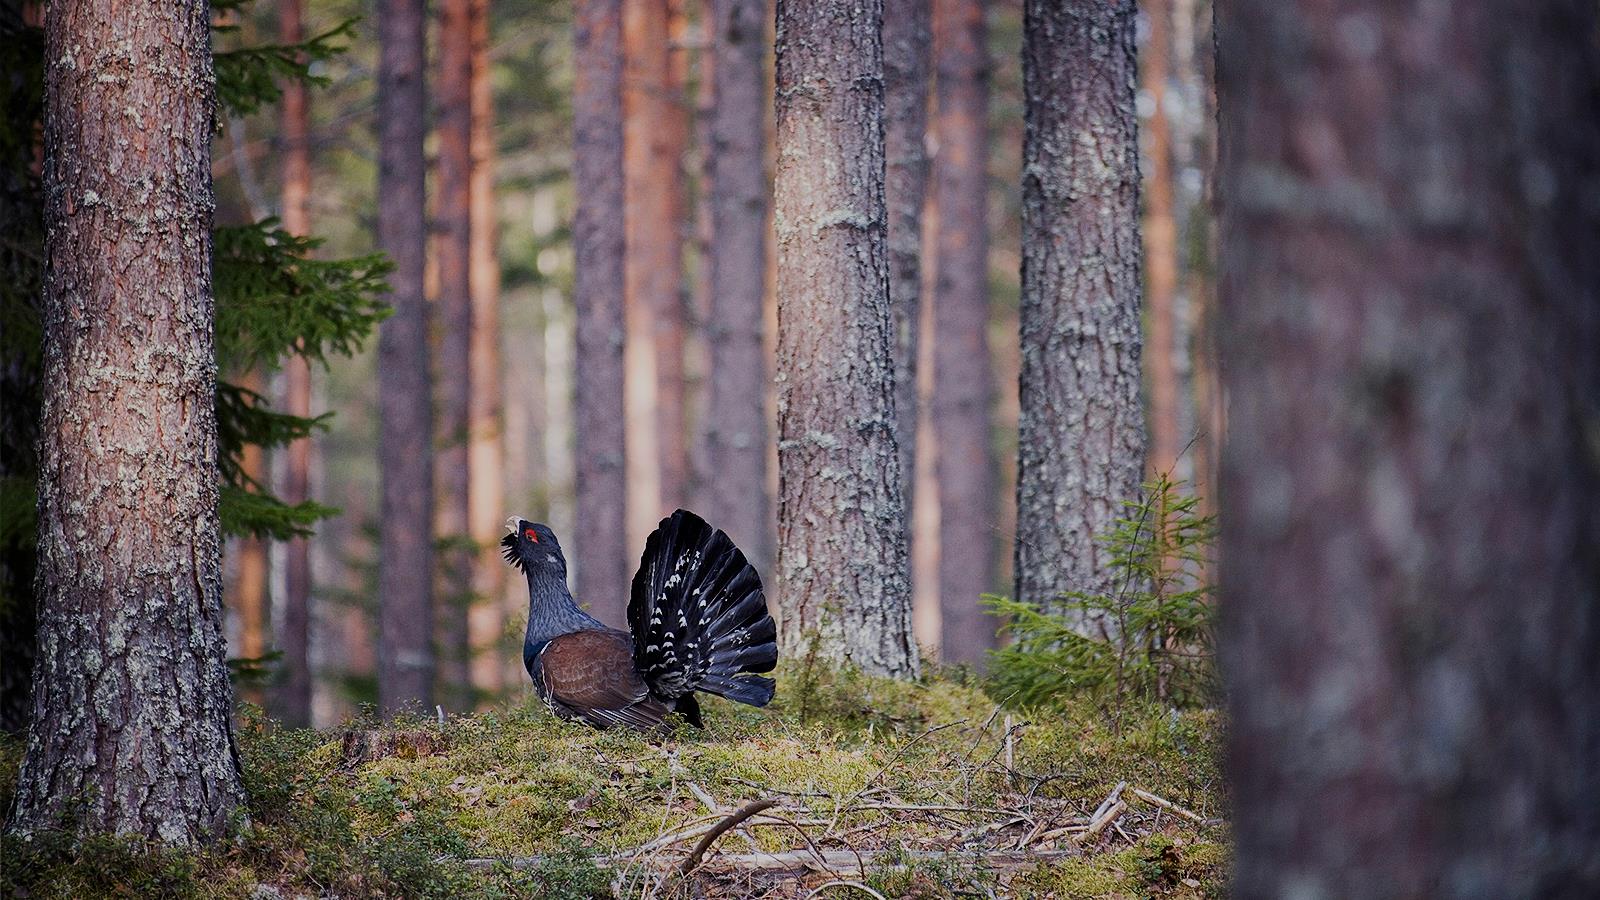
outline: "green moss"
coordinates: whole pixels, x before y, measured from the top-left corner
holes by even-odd
[[[760,796],[786,799],[785,815],[812,835],[861,849],[962,848],[958,835],[996,822],[984,809],[1017,808],[1030,793],[1066,811],[1092,809],[1120,779],[1211,816],[1219,813],[1216,715],[1135,710],[1115,730],[1090,710],[1056,712],[1032,722],[1019,713],[1013,771],[1002,767],[1006,715],[976,687],[948,676],[903,684],[816,666],[811,672],[780,671],[779,703],[765,711],[708,702],[706,730],[684,729],[668,740],[563,723],[532,703],[450,720],[443,728],[424,720],[397,721],[379,742],[396,751],[375,760],[346,761],[343,734],[279,729],[252,712],[243,713],[239,737],[250,807],[234,841],[208,851],[186,855],[128,843],[72,842],[59,836],[8,837],[0,882],[5,895],[249,897],[255,885],[272,885],[284,893],[425,897],[606,896],[611,873],[596,866],[592,857],[631,850],[667,832],[713,819],[696,792],[708,794],[723,812]],[[1106,842],[1115,849],[1026,871],[1005,885],[982,865],[886,857],[866,877],[884,895],[937,897],[988,891],[1064,896],[1219,896],[1226,865],[1226,834],[1165,815],[1159,831]],[[728,850],[748,850],[745,834],[766,851],[805,846],[791,826],[753,822],[722,840]],[[0,795],[12,789],[20,746],[0,742]],[[934,814],[888,808],[920,804],[946,807]],[[503,864],[530,855],[544,859],[536,868]],[[692,894],[716,894],[715,881],[688,887]],[[498,859],[501,863],[468,868],[463,859]],[[1015,827],[991,845],[1009,844],[1021,835]]]
[[[23,736],[0,732],[0,813],[12,809],[24,746]]]
[[[1121,871],[1103,858],[1073,858],[1042,865],[1021,876],[1010,885],[1019,897],[1054,897],[1063,900],[1084,900],[1131,896],[1132,885]]]
[[[1021,734],[1018,745],[1019,767],[1042,773],[1058,773],[1043,789],[1047,795],[1099,801],[1121,780],[1150,791],[1205,816],[1221,816],[1222,778],[1220,769],[1221,719],[1217,711],[1165,711],[1155,707],[1122,711],[1120,727],[1115,727],[1087,707],[1052,713],[1050,719],[1030,724]]]
[[[1143,837],[1135,844],[1112,853],[1065,859],[1036,867],[1014,881],[1011,886],[1019,897],[1096,898],[1137,898],[1158,897],[1191,900],[1224,897],[1228,849],[1226,845],[1207,841],[1193,842],[1159,833]]]

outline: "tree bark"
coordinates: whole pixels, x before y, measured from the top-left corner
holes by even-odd
[[[310,540],[293,537],[279,546],[284,556],[284,586],[283,619],[279,632],[283,661],[283,677],[275,696],[275,712],[286,725],[305,727],[311,724],[313,687],[310,660],[310,601],[311,583]],[[306,85],[296,78],[284,82],[280,113],[280,130],[282,173],[282,226],[293,235],[308,235],[310,230],[309,202],[311,187],[309,132],[309,99]],[[291,442],[285,449],[284,485],[279,495],[286,503],[297,504],[310,498],[311,438]],[[282,409],[289,414],[302,417],[311,416],[311,374],[308,360],[292,354],[284,364]],[[304,39],[304,0],[281,0],[279,7],[279,41],[284,44],[296,44]]]
[[[32,722],[18,785],[14,822],[25,831],[62,824],[84,833],[134,834],[184,846],[220,837],[243,796],[230,716],[231,701],[222,624],[211,246],[210,144],[215,106],[207,3],[193,1],[124,8],[112,3],[56,2],[47,8],[45,165],[46,205],[45,355],[39,489],[39,584],[42,596]],[[155,128],[126,110],[161,118]]]
[[[1025,135],[1024,139],[1018,505],[1015,569],[1017,598],[1049,606],[1065,591],[1108,593],[1116,589],[1109,554],[1101,542],[1139,494],[1144,463],[1145,425],[1139,397],[1141,341],[1138,148],[1134,92],[1134,6],[1131,1],[1058,3],[1028,0],[1024,15]],[[1083,622],[1085,630],[1098,630],[1104,622]]]
[[[624,347],[624,224],[622,86],[622,13],[620,0],[578,0],[575,17],[574,148],[574,188],[577,199],[574,228],[576,330],[575,335],[575,576],[578,596],[598,618],[615,625],[624,622],[629,574],[625,524]]]
[[[504,566],[497,541],[503,531],[504,462],[499,307],[498,227],[494,180],[494,105],[489,53],[490,26],[488,0],[471,0],[471,142],[469,279],[471,298],[471,319],[468,471],[469,475],[468,520],[478,555],[471,582],[476,603],[469,612],[469,639],[472,650],[471,682],[479,691],[492,695],[504,685],[500,674],[505,670],[497,653],[506,622]]]
[[[687,502],[687,451],[684,418],[684,304],[682,276],[683,232],[685,228],[682,160],[687,138],[687,112],[682,93],[682,80],[674,60],[669,33],[669,0],[628,0],[624,3],[625,59],[624,102],[626,226],[626,284],[629,303],[637,304],[654,348],[654,432],[659,484],[659,504],[666,511]],[[652,524],[659,516],[653,512],[648,517]]]
[[[1148,125],[1146,153],[1151,169],[1147,183],[1142,233],[1145,255],[1147,341],[1144,353],[1148,393],[1149,449],[1147,461],[1151,474],[1175,472],[1180,449],[1179,392],[1176,301],[1178,289],[1178,246],[1173,183],[1173,141],[1171,124],[1166,109],[1172,18],[1171,0],[1143,0],[1149,28],[1140,68],[1141,87],[1153,103]]]
[[[768,230],[765,149],[767,0],[714,0],[711,34],[715,96],[708,161],[712,233],[707,259],[711,289],[710,313],[705,328],[710,358],[703,429],[707,468],[705,491],[709,520],[729,534],[761,573],[769,573],[773,554],[773,525],[769,478],[766,386],[771,382],[763,339]]]
[[[381,0],[378,17],[380,55],[378,76],[379,158],[377,243],[396,265],[389,279],[392,316],[381,325],[379,347],[381,520],[379,563],[379,707],[386,714],[414,705],[431,708],[435,664],[432,646],[433,610],[433,527],[432,416],[424,272],[427,228],[423,142],[426,134],[425,68],[425,4],[420,0]]]
[[[435,511],[436,536],[445,542],[440,554],[439,583],[444,595],[438,598],[438,687],[456,709],[466,709],[471,699],[469,616],[474,552],[469,543],[471,360],[473,306],[471,297],[472,47],[472,0],[444,0],[439,5],[439,71],[436,132],[438,140],[434,243],[439,289],[436,311],[438,406],[438,446],[434,466],[438,505]]]
[[[778,149],[775,228],[778,250],[778,409],[779,427],[778,600],[783,622],[782,645],[790,657],[806,653],[815,634],[817,651],[874,673],[908,677],[918,672],[918,654],[912,635],[906,520],[895,433],[893,338],[887,272],[881,25],[884,11],[880,0],[779,1],[777,8],[777,90]]]
[[[958,543],[941,542],[939,577],[942,662],[980,664],[996,639],[994,621],[980,606],[980,596],[994,590],[997,549],[997,475],[992,443],[993,373],[989,349],[987,179],[989,66],[986,43],[985,4],[979,0],[936,0],[934,7],[934,64],[937,70],[936,155],[933,162],[935,199],[938,209],[935,266],[932,420],[936,452],[935,465],[943,534],[962,534]]]
[[[1230,757],[1239,855],[1233,885],[1238,897],[1589,897],[1600,895],[1600,714],[1600,465],[1593,429],[1600,415],[1600,217],[1600,63],[1595,5],[1581,0],[1405,6],[1369,1],[1340,6],[1270,0],[1233,4],[1220,19],[1224,240],[1222,262],[1230,433],[1224,461],[1223,662],[1231,682]]]
[[[921,321],[922,216],[928,177],[927,125],[931,77],[931,0],[885,0],[883,31],[886,177],[885,189],[888,218],[887,245],[894,347],[896,432],[908,523],[913,520],[916,450],[919,407],[917,367]]]

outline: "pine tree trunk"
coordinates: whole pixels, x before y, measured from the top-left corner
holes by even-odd
[[[1148,337],[1144,352],[1149,403],[1149,449],[1147,461],[1151,473],[1173,473],[1180,453],[1179,394],[1176,300],[1178,289],[1178,246],[1173,183],[1173,145],[1171,124],[1166,110],[1172,11],[1169,0],[1144,0],[1149,29],[1140,68],[1141,88],[1152,100],[1146,151],[1151,168],[1147,184],[1142,234],[1144,243]]]
[[[777,92],[778,149],[775,228],[778,251],[778,347],[779,489],[777,599],[782,614],[784,651],[792,657],[805,654],[814,633],[819,652],[879,674],[914,676],[919,665],[912,633],[904,491],[895,436],[893,337],[887,271],[881,29],[883,10],[880,0],[779,1],[777,9]]]
[[[275,713],[290,726],[309,726],[312,718],[312,680],[310,660],[310,601],[311,583],[310,540],[293,537],[279,546],[284,556],[284,585],[283,620],[279,631],[284,676],[275,696]],[[282,173],[282,225],[288,232],[302,236],[310,232],[309,201],[311,186],[308,91],[304,83],[295,78],[284,82],[280,113],[280,130]],[[287,503],[301,503],[310,496],[311,438],[296,441],[285,448],[284,485],[278,496]],[[293,416],[311,416],[311,375],[308,360],[292,355],[284,364],[282,409]],[[303,0],[279,0],[279,41],[285,45],[303,41]]]
[[[1238,897],[1591,897],[1600,895],[1600,714],[1600,464],[1593,438],[1600,411],[1600,219],[1600,61],[1595,4],[1582,0],[1482,3],[1400,10],[1388,3],[1325,4],[1260,0],[1235,4],[1220,19],[1224,318],[1231,420],[1224,465],[1224,668],[1231,680],[1230,756],[1239,854],[1233,886]]]
[[[616,625],[624,621],[629,577],[625,526],[624,345],[624,219],[622,89],[622,13],[620,0],[578,0],[575,13],[574,156],[573,179],[577,201],[574,228],[576,330],[574,412],[576,505],[573,530],[576,595],[600,620]]]
[[[711,288],[711,304],[706,328],[710,359],[703,429],[707,468],[705,487],[708,520],[727,532],[761,573],[769,573],[773,554],[773,521],[769,484],[769,438],[765,388],[771,381],[763,342],[768,230],[765,152],[767,9],[766,0],[715,0],[711,27],[715,99],[708,156],[712,234],[707,259]]]
[[[220,837],[243,797],[230,717],[231,699],[222,626],[211,245],[210,144],[214,112],[208,5],[198,0],[133,7],[61,0],[47,9],[45,162],[46,214],[45,363],[39,487],[39,583],[42,593],[32,726],[18,784],[14,822],[24,830],[64,823],[78,831],[137,834],[182,846]],[[144,127],[127,109],[159,112],[161,128]]]
[[[1065,591],[1110,592],[1116,589],[1108,551],[1100,542],[1139,495],[1145,455],[1145,425],[1140,402],[1140,310],[1139,179],[1135,100],[1134,7],[1132,0],[1057,3],[1027,0],[1024,16],[1024,134],[1018,509],[1015,567],[1017,599],[1049,605]],[[1085,629],[1097,630],[1106,623],[1084,622]]]
[[[472,651],[471,682],[479,691],[492,695],[503,687],[503,667],[498,651],[506,620],[504,567],[497,542],[503,531],[505,493],[499,307],[498,227],[494,180],[494,106],[489,54],[490,26],[488,0],[471,0],[471,129],[470,228],[469,273],[472,311],[471,318],[469,425],[469,524],[478,555],[471,582],[476,603],[468,614],[469,636]]]
[[[931,0],[886,0],[882,35],[884,62],[885,191],[888,214],[887,245],[894,344],[896,433],[908,524],[913,520],[916,449],[919,408],[917,365],[921,322],[922,216],[928,177],[927,124],[931,75]]]
[[[934,7],[934,63],[937,73],[936,152],[933,183],[938,208],[935,292],[933,302],[933,388],[931,408],[942,531],[964,535],[957,547],[941,544],[939,579],[942,662],[981,663],[995,642],[994,620],[983,612],[979,597],[994,590],[997,549],[997,475],[992,443],[993,374],[989,348],[987,183],[989,66],[986,43],[985,4],[980,0],[936,0]]]
[[[469,704],[471,648],[468,621],[475,554],[469,543],[471,351],[473,309],[470,284],[472,132],[472,0],[444,0],[439,5],[439,77],[437,95],[437,185],[435,193],[435,247],[439,288],[436,310],[438,405],[438,447],[434,467],[438,497],[435,518],[437,536],[445,543],[439,558],[438,639],[438,687],[456,710]]]
[[[670,10],[668,0],[628,0],[624,3],[625,53],[624,101],[626,224],[626,280],[628,301],[638,306],[639,318],[654,349],[654,433],[659,485],[659,504],[665,512],[686,503],[687,453],[684,420],[684,317],[682,287],[682,237],[685,226],[681,163],[687,138],[687,114],[669,37]],[[652,512],[649,516],[651,527],[660,516]]]
[[[378,243],[396,265],[389,279],[392,316],[381,325],[379,347],[381,522],[379,546],[379,707],[388,714],[414,704],[431,709],[435,662],[432,648],[433,606],[433,524],[432,419],[427,318],[424,283],[427,226],[423,143],[426,132],[424,78],[426,17],[422,0],[381,0],[378,16],[380,51],[378,78],[379,173],[378,182]]]
[[[224,604],[231,607],[236,618],[238,646],[229,648],[230,655],[251,660],[260,660],[267,651],[269,626],[268,562],[266,541],[260,537],[242,536],[233,541],[232,549],[235,555],[232,585],[224,584]],[[267,454],[261,445],[246,444],[241,454],[241,472],[261,485],[267,482]],[[266,389],[259,368],[239,374],[239,383],[243,388],[263,395]],[[253,687],[242,691],[243,699],[259,706],[264,700],[259,688]]]

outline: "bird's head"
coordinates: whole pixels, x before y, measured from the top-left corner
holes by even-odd
[[[566,579],[566,561],[555,534],[548,526],[513,516],[506,522],[510,531],[501,541],[505,558],[514,566],[531,575],[538,573],[552,575]]]

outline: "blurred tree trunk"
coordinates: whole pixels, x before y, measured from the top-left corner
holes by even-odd
[[[1216,181],[1216,42],[1213,38],[1211,0],[1170,0],[1173,26],[1173,76],[1169,84],[1178,90],[1184,117],[1170,117],[1173,128],[1173,174],[1174,215],[1178,215],[1179,297],[1188,301],[1176,311],[1173,340],[1179,352],[1178,439],[1194,444],[1187,461],[1179,460],[1175,470],[1191,479],[1203,513],[1215,513],[1219,458],[1226,428],[1216,336],[1216,224],[1214,220]],[[1190,171],[1199,178],[1186,178]]]
[[[616,625],[624,621],[629,576],[625,526],[624,349],[624,224],[622,84],[622,12],[620,0],[578,0],[575,14],[574,155],[573,178],[577,201],[573,238],[575,259],[576,353],[574,405],[576,506],[574,523],[577,596],[602,620]]]
[[[784,650],[791,656],[805,654],[813,632],[824,656],[848,660],[870,673],[915,676],[919,662],[912,632],[904,494],[895,435],[893,338],[887,272],[881,29],[883,10],[880,0],[809,2],[779,1],[777,8],[777,111],[779,160],[776,179],[779,425],[778,602],[782,613]]]
[[[426,133],[425,66],[425,4],[420,0],[380,0],[378,19],[380,51],[378,78],[379,175],[378,180],[378,244],[397,266],[389,278],[393,314],[380,328],[379,355],[381,503],[379,553],[379,707],[390,714],[412,703],[431,709],[435,661],[432,648],[433,610],[433,543],[432,400],[424,274],[427,237],[424,142]]]
[[[39,486],[39,586],[42,591],[32,725],[18,783],[13,824],[25,830],[63,825],[78,831],[139,835],[182,846],[221,837],[243,796],[230,716],[232,698],[222,626],[211,245],[210,143],[215,109],[208,4],[193,0],[125,8],[112,3],[55,2],[47,9],[45,166],[46,206],[45,352]],[[123,111],[159,110],[163,127],[147,130]]]
[[[1151,101],[1145,152],[1151,168],[1146,184],[1142,233],[1145,255],[1145,297],[1148,332],[1144,353],[1149,405],[1148,413],[1149,447],[1147,462],[1150,473],[1173,473],[1180,450],[1178,354],[1176,304],[1178,288],[1178,255],[1177,226],[1174,206],[1172,129],[1167,110],[1167,82],[1171,49],[1172,13],[1170,0],[1143,0],[1149,28],[1140,68],[1141,87]]]
[[[626,233],[626,283],[629,302],[638,305],[640,320],[648,323],[646,331],[654,346],[655,440],[660,495],[655,504],[666,511],[686,503],[687,451],[684,418],[684,306],[682,271],[683,232],[685,228],[682,160],[689,129],[680,68],[676,65],[668,26],[672,15],[668,0],[626,0],[624,7],[624,98]],[[650,513],[652,526],[659,515]]]
[[[504,567],[497,541],[503,530],[505,493],[499,307],[498,224],[494,180],[495,151],[494,136],[495,112],[489,54],[489,0],[470,0],[471,64],[470,104],[471,108],[470,242],[468,263],[471,301],[471,321],[468,420],[468,523],[478,554],[471,581],[475,603],[468,615],[472,686],[490,695],[501,689],[504,667],[496,656],[506,623]]]
[[[473,314],[470,265],[472,234],[472,0],[443,0],[439,5],[439,71],[436,130],[438,143],[434,243],[439,292],[436,313],[438,401],[438,450],[433,464],[439,503],[435,511],[436,535],[443,542],[437,584],[442,593],[437,602],[438,688],[460,710],[471,704],[471,652],[468,621],[475,554],[469,543],[470,466],[469,451]]]
[[[1028,0],[1025,9],[1024,83],[1026,132],[1024,141],[1018,507],[1015,573],[1018,599],[1049,605],[1065,591],[1111,592],[1115,589],[1108,551],[1100,542],[1139,495],[1144,464],[1145,424],[1140,402],[1140,277],[1138,148],[1135,106],[1134,7],[1132,1],[1056,3]],[[1106,624],[1085,622],[1086,630]]]
[[[275,696],[275,714],[290,726],[310,726],[312,717],[312,680],[310,660],[310,597],[311,585],[310,540],[293,538],[279,545],[284,556],[284,597],[280,644],[283,655],[283,678]],[[282,227],[297,235],[310,234],[309,203],[311,179],[309,144],[309,99],[306,85],[296,78],[284,82],[280,122],[282,177]],[[302,439],[285,447],[284,485],[278,496],[288,504],[297,504],[310,498],[311,439]],[[311,379],[309,361],[292,353],[284,363],[282,410],[294,416],[311,416]],[[279,42],[285,44],[298,44],[304,37],[303,14],[304,0],[283,0],[279,4]]]
[[[995,589],[997,478],[992,442],[993,375],[989,349],[987,179],[989,66],[986,43],[985,4],[979,0],[934,0],[933,22],[937,96],[935,127],[937,151],[933,161],[933,188],[938,209],[935,261],[932,421],[936,452],[935,467],[943,532],[964,534],[959,551],[940,554],[941,660],[953,663],[981,663],[995,642],[994,620],[978,605],[980,596]]]
[[[238,647],[231,648],[232,655],[249,660],[260,660],[268,648],[269,610],[267,542],[261,538],[249,535],[235,538],[234,549],[236,556],[231,598],[225,585],[224,598],[226,605],[231,605],[237,618]],[[245,444],[240,459],[241,472],[248,478],[260,484],[266,484],[268,475],[266,451],[260,445]],[[238,385],[257,394],[265,394],[266,388],[260,369],[239,373]],[[241,692],[249,702],[259,705],[265,700],[258,687]]]
[[[768,431],[765,387],[771,382],[763,341],[763,305],[767,258],[767,181],[765,163],[767,0],[714,0],[710,33],[715,97],[708,160],[712,236],[706,261],[711,283],[711,305],[706,326],[710,363],[703,428],[707,467],[705,491],[709,521],[728,532],[760,572],[770,572],[773,538],[772,508],[768,484]]]
[[[886,0],[883,28],[885,157],[886,161],[885,191],[888,214],[887,245],[894,347],[896,432],[908,523],[912,520],[918,419],[919,415],[917,367],[921,314],[922,216],[928,177],[927,130],[931,66],[931,0]]]
[[[1224,670],[1231,677],[1231,766],[1239,856],[1233,884],[1238,897],[1592,897],[1600,895],[1600,714],[1600,461],[1593,438],[1600,413],[1600,107],[1596,6],[1586,0],[1459,4],[1427,8],[1259,0],[1232,5],[1221,19],[1225,333],[1231,417],[1223,497]]]
[[[689,449],[689,495],[693,509],[714,517],[712,493],[715,476],[709,460],[716,422],[708,416],[712,362],[713,255],[716,240],[712,209],[715,196],[715,119],[718,112],[715,87],[717,10],[715,0],[700,0],[695,18],[693,68],[694,91],[691,126],[692,145],[685,161],[685,172],[694,171],[696,184],[691,203],[693,257],[695,262],[692,282],[687,285],[685,368],[686,390],[685,416],[690,430]]]

